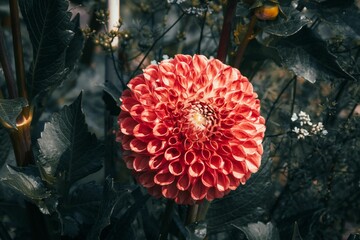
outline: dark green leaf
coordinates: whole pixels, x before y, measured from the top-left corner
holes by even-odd
[[[3,128],[0,124],[0,169],[4,165],[7,159],[9,152],[11,148],[10,139],[8,135],[8,133],[5,128]]]
[[[88,128],[85,122],[85,117],[81,108],[81,98],[82,94],[69,106],[66,106],[58,113],[53,114],[50,122],[46,123],[40,139],[38,139],[38,146],[34,152],[35,157],[41,168],[44,179],[49,183],[53,183],[57,179],[69,186],[76,181],[93,173],[100,169],[102,164],[101,160],[103,153],[103,146],[99,145],[95,135],[88,132]]]
[[[233,226],[239,229],[243,232],[244,232],[248,240],[278,240],[280,239],[279,234],[277,230],[273,225],[271,222],[265,224],[261,222],[256,222],[258,223],[251,223],[246,226],[243,226],[239,227],[234,225]]]
[[[210,206],[206,219],[208,226],[208,230],[210,234],[220,232],[226,231],[232,228],[231,223],[235,224],[239,226],[248,224],[248,223],[257,221],[263,215],[268,204],[271,190],[271,162],[268,157],[269,151],[266,146],[262,160],[262,164],[258,172],[249,179],[245,185],[239,186],[237,190],[233,191],[228,195],[221,199],[215,200]]]
[[[77,222],[87,224],[93,224],[97,216],[97,213],[101,202],[102,194],[102,187],[94,182],[90,182],[88,183],[82,184],[76,187],[76,189],[72,191],[67,202],[63,203],[59,208],[59,212],[60,212],[62,216],[68,216],[76,220]]]
[[[15,167],[7,165],[8,172],[6,173],[5,177],[1,178],[1,181],[19,192],[29,198],[33,200],[41,200],[48,197],[50,194],[46,189],[40,177],[40,173],[36,167],[27,167],[23,168]]]
[[[283,63],[286,67],[294,72],[297,76],[302,77],[312,83],[319,79],[322,80],[331,80],[335,78],[351,79],[354,80],[354,78],[339,66],[334,55],[330,54],[326,48],[326,44],[322,41],[318,39],[308,30],[303,30],[292,36],[282,40],[275,45],[282,59]]]
[[[300,234],[297,222],[295,222],[294,226],[293,237],[292,235],[292,240],[302,240],[302,238]]]
[[[58,86],[68,75],[71,71],[74,63],[79,54],[80,40],[78,36],[78,21],[71,22],[71,13],[67,11],[69,6],[68,1],[60,0],[20,0],[19,5],[28,30],[33,49],[33,60],[27,75],[29,97],[32,99],[40,93],[44,93]]]
[[[99,211],[94,225],[89,234],[87,239],[93,240],[94,239],[99,239],[101,232],[104,228],[110,224],[110,218],[113,212],[116,205],[121,198],[127,195],[130,191],[126,188],[118,190],[115,189],[113,179],[108,177],[105,182],[104,187],[103,193],[103,197]]]
[[[360,240],[360,234],[350,234],[347,240]]]
[[[16,124],[16,120],[19,115],[24,107],[28,106],[28,102],[23,98],[19,98],[15,99],[0,99],[0,121],[2,125],[6,128],[12,128],[17,129]]]
[[[282,7],[283,11],[287,18],[279,17],[274,21],[271,21],[261,22],[261,26],[266,33],[282,37],[286,37],[294,34],[299,31],[302,27],[311,22],[311,20],[305,17],[302,13],[295,9],[288,7]]]
[[[66,59],[65,64],[66,62],[66,67],[72,70],[79,59],[81,55],[84,44],[84,36],[81,29],[80,28],[80,16],[78,13],[73,19],[71,22],[74,24],[74,30],[75,34],[70,43],[69,46],[66,51]]]

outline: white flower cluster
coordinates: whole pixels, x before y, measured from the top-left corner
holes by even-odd
[[[162,57],[162,60],[166,60],[170,59],[168,55],[164,54]],[[150,64],[157,65],[158,63],[156,60],[152,60],[150,63]]]
[[[291,131],[297,134],[297,138],[299,139],[303,139],[308,136],[317,135],[327,135],[328,132],[324,127],[323,123],[321,122],[314,124],[311,121],[309,114],[306,113],[302,111],[301,110],[298,114],[294,113],[293,114],[291,118],[292,122],[294,122],[298,121],[300,125],[300,127],[296,127]]]
[[[196,7],[195,6],[189,7],[183,9],[185,13],[189,14],[190,15],[194,15],[197,17],[203,16],[206,13],[212,14],[212,9],[208,7],[207,3],[206,5],[204,5]],[[188,0],[168,0],[166,1],[170,4],[177,4],[179,5],[186,2]]]
[[[188,14],[194,15],[198,17],[203,16],[207,11],[210,15],[212,12],[212,11],[207,5],[204,7],[190,7],[184,10]]]
[[[168,0],[166,1],[170,4],[177,3],[175,4],[180,4],[186,1],[187,0]]]

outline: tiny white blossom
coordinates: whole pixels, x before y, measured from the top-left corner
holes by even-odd
[[[165,54],[162,56],[163,61],[164,60],[168,60],[169,58],[169,56]]]
[[[294,127],[294,129],[292,131],[298,134],[300,130],[298,127]]]
[[[155,60],[152,60],[150,63],[150,64],[157,65],[159,63]]]
[[[328,133],[328,131],[327,130],[323,130],[322,133],[323,135],[327,135]]]
[[[291,116],[291,121],[293,122],[299,119],[298,118],[298,117],[296,113],[293,113],[292,118]]]

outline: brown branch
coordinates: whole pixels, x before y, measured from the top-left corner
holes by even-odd
[[[13,39],[13,43],[15,62],[17,80],[19,95],[27,100],[28,98],[26,87],[25,70],[23,56],[23,50],[22,45],[20,28],[19,9],[17,0],[9,0],[10,9],[11,17],[11,24]]]
[[[5,43],[5,39],[3,31],[3,30],[0,26],[0,60],[1,64],[4,74],[8,92],[10,98],[12,99],[17,97],[17,93],[15,85],[15,80],[12,72],[7,53]]]
[[[231,27],[232,22],[235,12],[236,8],[237,0],[229,0],[227,6],[226,12],[224,18],[221,34],[219,44],[217,55],[217,59],[225,63],[227,54],[228,49],[228,45],[230,37]]]

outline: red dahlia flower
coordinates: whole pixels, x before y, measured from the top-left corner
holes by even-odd
[[[132,79],[128,85],[129,89],[124,91],[121,97],[121,112],[118,118],[120,129],[117,134],[117,139],[125,150],[123,158],[128,168],[132,169],[138,182],[147,189],[150,194],[156,197],[163,196],[174,200],[179,204],[193,204],[204,199],[211,200],[222,197],[231,190],[235,190],[240,184],[244,184],[251,174],[257,171],[260,165],[263,150],[262,143],[265,129],[264,118],[260,116],[260,102],[250,82],[236,69],[224,64],[216,59],[209,59],[201,55],[176,55],[174,59],[165,60],[156,65],[151,65],[144,69],[143,73]]]

